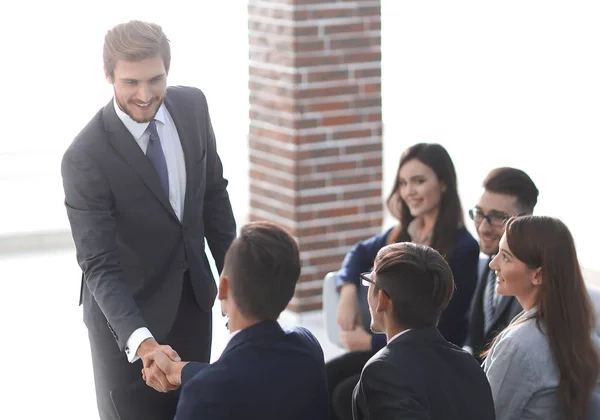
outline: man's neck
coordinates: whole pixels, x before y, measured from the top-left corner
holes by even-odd
[[[409,328],[401,326],[394,324],[395,325],[390,325],[386,330],[386,337],[388,342],[393,337],[400,333],[405,331],[409,329]]]
[[[256,324],[261,321],[252,318],[248,318],[244,317],[239,314],[232,314],[228,321],[228,329],[230,333],[234,333],[234,332],[242,330]]]

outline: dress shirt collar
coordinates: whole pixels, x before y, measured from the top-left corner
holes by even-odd
[[[389,345],[391,342],[399,337],[403,334],[411,330],[412,329],[408,329],[403,331],[402,331],[398,333],[388,340],[387,344]]]
[[[117,103],[115,98],[113,98],[114,107],[117,115],[134,138],[137,142],[139,140],[146,130],[149,124],[150,123],[139,123],[135,121],[121,109]],[[164,125],[165,123],[165,106],[163,102],[159,108],[154,118],[156,120]]]

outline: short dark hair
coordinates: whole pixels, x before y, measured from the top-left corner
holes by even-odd
[[[513,196],[517,198],[517,204],[522,212],[527,213],[532,213],[537,203],[539,192],[536,186],[532,180],[524,171],[509,167],[501,167],[493,170],[488,174],[483,183],[483,187],[489,192]]]
[[[375,291],[381,289],[388,295],[392,302],[394,319],[400,325],[407,328],[420,328],[436,326],[438,322],[442,311],[448,304],[452,297],[454,289],[454,281],[452,272],[448,264],[438,251],[428,246],[420,245],[409,242],[390,244],[379,251],[374,262],[375,280]]]
[[[239,235],[233,242],[226,254],[223,273],[228,277],[233,297],[242,314],[252,317],[258,320],[276,320],[289,303],[294,294],[296,284],[299,278],[301,268],[299,250],[296,241],[282,228],[275,224],[267,222],[253,222],[242,227]]]
[[[171,54],[169,40],[160,26],[154,23],[150,23],[136,20],[133,20],[126,23],[119,24],[107,32],[104,43],[103,52],[104,67],[107,74],[112,78],[114,77],[114,70],[118,60],[134,62],[159,56],[163,59],[165,70],[168,74],[170,66]]]

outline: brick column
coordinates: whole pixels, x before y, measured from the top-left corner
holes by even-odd
[[[322,279],[326,273],[339,268],[345,254],[355,242],[380,232],[382,223],[382,190],[381,49],[380,0],[249,0],[249,53],[250,123],[249,138],[250,160],[250,220],[268,220],[284,226],[298,239],[302,256],[302,275],[289,309],[297,312],[321,308]]]

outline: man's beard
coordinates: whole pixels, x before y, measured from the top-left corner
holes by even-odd
[[[149,106],[156,106],[156,109],[152,116],[147,118],[141,119],[137,119],[129,110],[128,105],[132,107],[138,106],[131,102],[124,103],[117,97],[115,91],[115,96],[117,104],[121,110],[127,115],[134,121],[138,123],[147,123],[152,121],[156,115],[158,111],[164,100],[165,94],[157,100],[158,105],[153,104]]]

